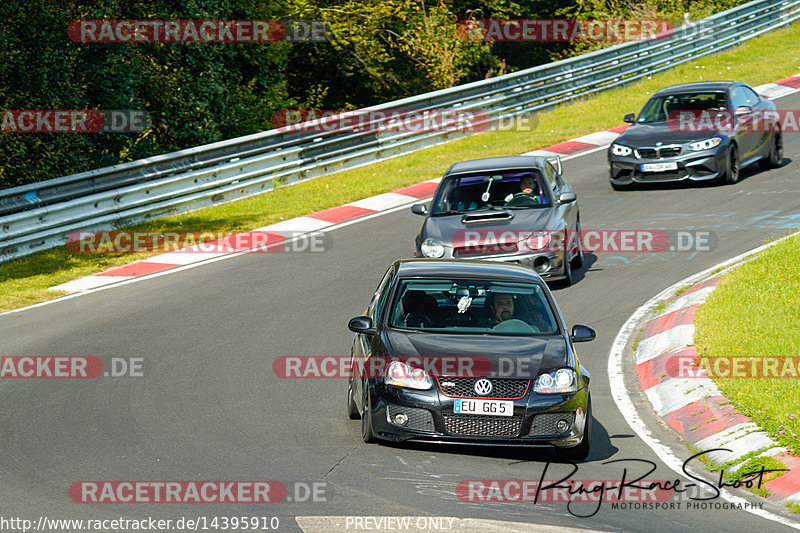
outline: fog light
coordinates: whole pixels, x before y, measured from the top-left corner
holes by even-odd
[[[558,421],[556,425],[557,429],[561,432],[563,432],[567,430],[569,426],[569,424],[565,419],[564,421],[563,419]]]
[[[407,415],[403,413],[400,413],[394,416],[394,422],[398,425],[404,426],[408,421],[408,419]]]
[[[550,269],[550,262],[548,258],[542,257],[537,257],[534,262],[533,266],[536,272],[540,274],[546,272]]]

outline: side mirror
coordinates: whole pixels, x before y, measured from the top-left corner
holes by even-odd
[[[570,338],[573,342],[586,342],[595,340],[596,336],[595,330],[590,327],[581,324],[577,324],[573,326]]]
[[[734,113],[736,117],[739,117],[746,116],[752,113],[752,108],[748,106],[741,106],[736,109]]]
[[[348,327],[352,332],[364,334],[371,333],[375,333],[375,329],[373,328],[372,319],[368,316],[358,316],[351,319],[348,324]]]
[[[558,200],[558,204],[564,204],[573,202],[577,200],[577,196],[575,192],[564,192],[559,195]]]
[[[413,214],[420,215],[424,216],[428,214],[427,206],[424,204],[416,204],[412,205],[411,210]]]
[[[626,123],[634,123],[635,119],[635,115],[633,113],[629,113],[625,115],[623,121]]]

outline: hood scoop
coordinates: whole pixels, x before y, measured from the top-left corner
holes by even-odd
[[[470,223],[485,222],[489,222],[509,220],[513,218],[513,214],[507,211],[491,211],[487,212],[484,212],[472,214],[466,214],[462,217],[461,222],[466,224]]]

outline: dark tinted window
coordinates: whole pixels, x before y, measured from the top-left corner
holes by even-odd
[[[389,315],[389,324],[395,328],[452,333],[490,334],[505,335],[556,335],[559,331],[555,316],[542,286],[535,284],[499,282],[490,282],[479,280],[414,280],[401,281]],[[495,312],[499,310],[507,312],[498,319]]]
[[[758,95],[746,87],[742,86],[739,86],[734,89],[732,94],[734,110],[743,107],[749,107],[753,108],[758,104],[759,100]]]
[[[747,104],[754,108],[760,101],[760,97],[754,91],[747,87],[742,87],[743,92],[749,103]]]
[[[369,306],[369,314],[372,318],[375,325],[387,300],[390,287],[390,280],[392,279],[394,271],[393,267],[386,272],[377,289]]]
[[[676,119],[678,114],[682,111],[726,111],[728,107],[727,98],[725,92],[691,92],[651,98],[645,105],[636,121],[637,123],[664,122],[668,119]]]
[[[493,207],[514,206],[516,202],[508,204],[521,191],[521,186],[523,182],[532,184],[532,201],[524,207],[536,207],[548,205],[549,201],[542,185],[542,172],[538,169],[530,169],[449,177],[445,178],[432,203],[431,210],[432,215],[447,213],[461,213]]]

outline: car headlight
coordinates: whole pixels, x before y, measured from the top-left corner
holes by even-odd
[[[392,385],[422,390],[430,389],[432,386],[432,379],[422,368],[412,368],[402,361],[394,361],[388,367],[386,374],[386,383]]]
[[[617,144],[612,144],[611,151],[613,155],[623,156],[627,156],[632,153],[632,149],[626,146],[621,145]]]
[[[565,393],[576,392],[578,389],[577,376],[573,369],[566,368],[562,368],[553,372],[541,374],[537,379],[534,388],[534,392],[539,393]]]
[[[437,239],[432,238],[428,238],[422,243],[421,247],[421,251],[424,256],[430,258],[439,258],[443,256],[445,249],[443,243]]]
[[[548,247],[551,241],[551,236],[549,232],[543,231],[536,231],[519,243],[521,244],[520,249],[537,250],[542,250]]]
[[[708,139],[707,139],[690,143],[688,147],[693,151],[700,151],[709,149],[717,146],[722,143],[722,139],[718,137],[713,137]]]

